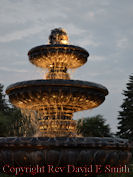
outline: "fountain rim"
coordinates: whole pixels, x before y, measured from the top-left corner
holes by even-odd
[[[71,80],[55,79],[51,79],[47,80],[41,79],[39,80],[32,80],[17,82],[8,86],[6,90],[6,94],[10,94],[11,91],[15,89],[20,88],[36,86],[65,86],[70,87],[85,88],[96,89],[104,93],[106,97],[106,94],[107,96],[109,92],[107,88],[100,84],[92,82],[86,81],[75,80]]]
[[[128,139],[115,138],[109,137],[53,137],[55,138],[47,137],[0,137],[0,142],[1,144],[0,149],[7,148],[12,149],[17,148],[21,149],[25,148],[31,149],[35,149],[58,148],[82,148],[87,149],[85,148],[108,149],[119,149],[128,150],[132,148],[132,144],[130,143]]]
[[[64,44],[47,44],[45,45],[40,45],[32,48],[28,51],[28,55],[29,55],[33,52],[37,51],[43,48],[65,48],[72,49],[70,48],[74,49],[78,49],[78,50],[83,52],[86,53],[87,57],[89,57],[89,54],[87,50],[81,47],[73,45],[69,45],[68,43],[68,45]]]

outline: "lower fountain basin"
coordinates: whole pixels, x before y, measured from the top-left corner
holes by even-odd
[[[23,108],[36,110],[36,107],[44,108],[55,107],[63,107],[67,109],[72,110],[72,112],[78,112],[76,111],[86,110],[99,106],[105,100],[105,96],[108,94],[108,90],[103,86],[102,85],[90,82],[75,80],[65,80],[57,79],[55,80],[34,80],[19,82],[9,86],[6,91],[6,92],[9,96],[11,103],[20,108]]]
[[[35,125],[37,130],[39,130],[42,132],[41,136],[56,137],[63,136],[61,137],[70,136],[75,136],[76,122],[72,120],[73,113],[78,111],[91,109],[96,107],[100,105],[105,100],[105,96],[108,94],[108,90],[104,87],[102,85],[89,82],[74,80],[51,79],[49,80],[34,80],[15,83],[7,88],[6,92],[9,96],[10,102],[17,107],[20,108],[23,115],[30,119],[31,123]]]
[[[39,164],[43,164],[48,165],[48,164],[59,165],[65,165],[72,164],[77,165],[100,164],[110,164],[115,165],[128,163],[131,157],[130,149],[132,145],[126,139],[112,138],[87,137],[83,138],[77,137],[73,138],[67,137],[58,137],[54,138],[42,137],[9,137],[5,138],[1,137],[0,140],[0,159],[1,163],[7,163],[21,165]]]
[[[28,175],[25,173],[35,174],[40,173],[44,176],[62,176],[66,174],[70,176],[74,176],[76,175],[83,176],[87,174],[91,176],[97,176],[97,166],[101,168],[99,173],[104,173],[106,165],[109,165],[115,167],[121,166],[127,164],[131,158],[131,154],[130,150],[132,145],[127,140],[115,138],[110,138],[88,137],[83,138],[75,137],[76,138],[64,137],[49,138],[45,137],[9,137],[5,138],[1,137],[0,140],[0,164],[3,171],[10,174],[19,175]],[[75,171],[76,167],[77,169],[83,167],[84,172],[80,171]],[[94,171],[85,172],[85,168],[88,168]],[[36,169],[38,168],[40,169],[45,168],[45,171],[41,172]],[[59,167],[66,169],[60,172],[58,167]],[[33,169],[27,172],[26,173],[25,169]],[[54,171],[56,168],[56,172]]]

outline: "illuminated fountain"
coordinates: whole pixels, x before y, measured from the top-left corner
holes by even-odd
[[[77,137],[76,132],[76,121],[72,119],[74,112],[91,109],[96,107],[103,103],[108,92],[108,90],[102,85],[90,82],[75,80],[70,80],[70,75],[66,70],[80,67],[87,62],[87,58],[89,54],[86,50],[80,47],[69,44],[67,34],[62,28],[53,29],[49,37],[49,44],[36,47],[31,49],[28,53],[29,59],[31,63],[39,67],[47,69],[46,79],[38,80],[34,80],[19,82],[9,86],[6,91],[12,104],[21,109],[22,113],[26,116],[31,118],[31,124],[33,121],[36,125],[36,129],[40,132],[38,137],[24,137],[0,138],[0,157],[4,163],[5,162],[24,165],[25,164],[45,164],[62,165],[73,164],[77,165],[98,164],[104,164],[109,163],[114,164],[122,164],[127,163],[131,156],[129,142],[126,140],[115,138],[81,137]]]
[[[48,72],[46,75],[46,80],[38,80],[26,81],[14,84],[8,87],[6,92],[9,96],[10,100],[13,104],[21,109],[23,114],[26,114],[27,117],[32,117],[34,122],[37,118],[38,126],[36,127],[40,127],[41,135],[50,137],[67,136],[76,136],[76,122],[72,119],[73,113],[78,111],[91,109],[100,105],[104,101],[105,97],[108,93],[107,89],[101,85],[93,83],[75,80],[70,80],[70,77],[66,70],[82,66],[86,62],[89,55],[87,51],[83,48],[71,45],[68,45],[68,37],[65,31],[61,29],[54,29],[49,37],[49,45],[44,45],[33,48],[28,53],[29,58],[30,62],[39,67],[44,68],[48,68]]]

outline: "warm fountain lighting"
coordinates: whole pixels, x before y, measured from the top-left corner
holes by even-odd
[[[72,118],[74,112],[91,109],[96,107],[100,105],[104,101],[105,97],[108,93],[107,89],[101,85],[93,83],[81,81],[71,80],[67,70],[72,68],[76,68],[83,65],[87,61],[87,57],[89,56],[88,52],[83,48],[71,45],[65,45],[61,43],[65,40],[68,44],[68,38],[67,33],[62,28],[52,30],[52,31],[49,37],[50,45],[45,45],[33,48],[28,53],[30,62],[37,66],[44,68],[48,68],[48,72],[46,75],[46,80],[27,81],[23,82],[17,83],[7,89],[7,94],[9,94],[10,99],[13,104],[21,109],[23,114],[28,117],[31,117],[32,120],[38,120],[38,126],[42,133],[41,135],[44,136],[54,137],[59,136],[76,136],[76,122]]]

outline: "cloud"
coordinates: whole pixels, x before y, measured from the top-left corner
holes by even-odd
[[[92,55],[90,59],[90,61],[96,62],[100,62],[105,60],[106,59],[105,56],[102,56]]]
[[[79,30],[78,32],[78,36],[76,33],[75,40],[75,45],[78,45],[83,47],[87,47],[88,49],[89,46],[96,47],[100,46],[101,43],[95,39],[94,35],[90,31],[83,29],[85,30]]]
[[[86,30],[81,28],[77,28],[77,26],[71,23],[70,22],[67,26],[67,29],[65,30],[68,30],[71,36],[72,35],[79,35],[83,34]]]
[[[128,39],[125,37],[120,38],[118,41],[117,39],[116,46],[119,48],[124,49],[128,47]]]
[[[95,40],[88,37],[89,38],[86,38],[79,42],[81,46],[86,47],[84,46],[90,47],[88,46],[98,47],[100,44],[100,42],[96,41]]]
[[[33,26],[33,27],[26,29],[15,31],[11,33],[3,35],[4,36],[0,36],[0,42],[3,43],[10,42],[15,40],[19,40],[24,38],[28,36],[28,38],[31,34],[32,35],[39,33],[45,29],[44,25],[43,27],[41,26]]]
[[[15,72],[22,73],[29,72],[27,70],[23,69],[15,69],[7,67],[0,67],[0,70],[6,72]]]

